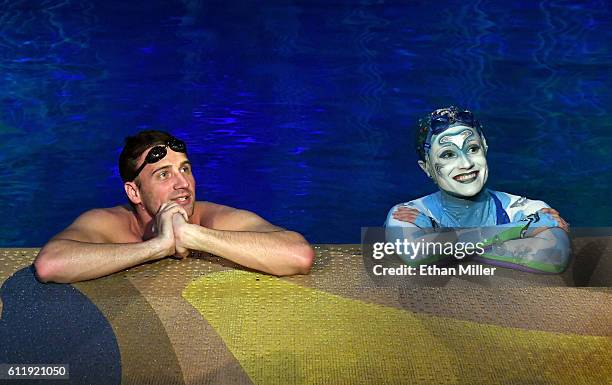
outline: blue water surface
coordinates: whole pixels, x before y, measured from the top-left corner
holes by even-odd
[[[544,200],[557,209],[574,226],[611,226],[612,208],[609,197],[612,178],[611,55],[611,6],[605,1],[214,1],[3,1],[0,10],[0,247],[40,246],[88,208],[113,206],[126,202],[116,163],[125,137],[142,129],[163,128],[186,140],[194,164],[199,198],[255,211],[275,224],[302,232],[313,243],[358,243],[361,227],[382,225],[390,206],[436,190],[416,165],[412,129],[418,116],[435,108],[454,104],[473,109],[484,123],[489,145],[490,188]]]

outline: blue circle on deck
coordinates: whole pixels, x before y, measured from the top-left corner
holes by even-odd
[[[0,290],[0,297],[3,303],[2,316],[0,320],[0,364],[69,364],[69,379],[61,382],[69,384],[99,384],[104,385],[121,384],[121,361],[119,348],[111,325],[97,307],[84,295],[72,286],[67,284],[41,283],[35,278],[34,267],[30,266],[19,271],[5,281]],[[28,384],[49,384],[49,380],[27,380]]]

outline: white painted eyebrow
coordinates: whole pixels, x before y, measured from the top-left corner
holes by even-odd
[[[463,148],[466,142],[470,137],[474,135],[474,132],[470,129],[466,129],[458,133],[446,135],[442,136],[438,141],[439,145],[449,144],[453,144],[459,148]],[[461,146],[457,145],[457,141],[461,141]]]

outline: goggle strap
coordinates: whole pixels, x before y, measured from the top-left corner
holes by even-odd
[[[162,145],[157,145],[150,149],[146,156],[144,161],[141,165],[136,171],[130,181],[132,181],[137,177],[147,164],[155,163],[159,161],[164,158],[167,154],[166,146],[176,152],[186,153],[186,146],[184,142],[176,138],[172,138]],[[150,157],[154,155],[153,151],[159,147],[163,148],[164,154],[158,158],[153,161]]]

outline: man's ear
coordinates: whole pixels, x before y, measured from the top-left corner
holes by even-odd
[[[140,191],[138,187],[135,182],[125,182],[124,184],[124,188],[127,196],[130,201],[135,205],[141,204],[142,200],[140,196]]]
[[[427,163],[424,161],[419,159],[418,164],[422,170],[426,173],[426,175],[430,178],[432,177],[430,173],[427,168]]]

